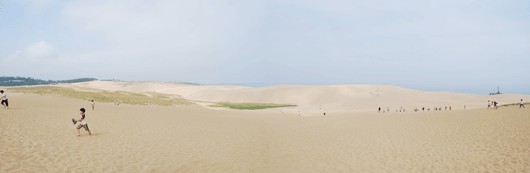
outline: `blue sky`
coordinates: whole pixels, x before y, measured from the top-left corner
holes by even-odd
[[[0,68],[4,76],[21,76],[55,80],[88,77],[103,79],[177,81],[198,83],[251,84],[259,83],[264,85],[285,84],[320,85],[353,84],[377,84],[386,83],[419,90],[462,92],[489,92],[499,86],[506,92],[528,92],[530,87],[530,1],[382,1],[310,1],[306,0],[260,1],[198,1],[78,0],[71,1],[51,0],[0,0]]]

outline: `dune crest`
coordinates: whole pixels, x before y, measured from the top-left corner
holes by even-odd
[[[516,103],[521,99],[530,100],[530,96],[521,94],[483,95],[466,94],[445,92],[431,92],[409,89],[391,85],[340,85],[318,86],[286,85],[279,85],[264,87],[253,87],[222,85],[224,86],[198,85],[164,82],[124,82],[102,81],[87,82],[71,84],[62,84],[59,86],[70,87],[79,87],[90,88],[114,91],[124,91],[141,92],[152,91],[161,93],[179,95],[186,99],[199,101],[218,102],[243,102],[266,103],[293,104],[299,105],[297,107],[287,108],[283,108],[287,111],[303,111],[307,113],[330,112],[371,111],[377,110],[380,106],[384,111],[388,107],[392,112],[398,110],[403,107],[406,111],[413,111],[414,108],[429,108],[450,106],[455,110],[464,109],[465,104],[467,109],[486,108],[488,100],[495,100],[501,104]]]

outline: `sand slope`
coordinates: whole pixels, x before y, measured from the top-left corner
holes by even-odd
[[[457,93],[441,92],[428,92],[403,88],[390,85],[350,85],[316,86],[283,85],[264,87],[218,86],[203,86],[183,84],[159,82],[123,82],[94,81],[89,82],[70,84],[64,84],[60,86],[73,86],[102,89],[105,90],[142,91],[154,91],[169,94],[180,95],[187,99],[203,101],[220,102],[250,102],[295,104],[299,106],[292,108],[286,108],[286,111],[293,112],[301,111],[305,113],[318,114],[325,112],[373,111],[381,107],[384,109],[388,107],[392,111],[398,110],[402,107],[411,112],[415,107],[418,108],[424,107],[433,109],[436,106],[441,107],[450,106],[455,110],[463,109],[466,104],[467,109],[486,108],[488,100],[495,100],[502,104],[513,103],[518,103],[521,98],[530,102],[530,96],[518,94],[506,94],[490,96],[486,95],[461,94]]]
[[[481,109],[432,112],[380,113],[368,113],[358,112],[299,117],[293,113],[284,113],[265,111],[212,110],[199,107],[178,107],[138,106],[98,103],[95,111],[87,110],[87,121],[95,136],[89,137],[82,131],[82,137],[76,137],[76,132],[69,118],[79,117],[78,111],[80,107],[89,107],[90,102],[59,97],[9,93],[11,110],[0,109],[0,172],[487,172],[530,172],[530,108],[520,109],[513,107],[490,110]]]

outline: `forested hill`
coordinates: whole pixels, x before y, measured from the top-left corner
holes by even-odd
[[[50,84],[67,83],[71,83],[84,82],[98,80],[95,78],[82,78],[67,80],[46,80],[36,79],[29,77],[28,78],[24,77],[13,77],[1,76],[0,79],[0,86],[12,86],[33,85],[41,85]]]

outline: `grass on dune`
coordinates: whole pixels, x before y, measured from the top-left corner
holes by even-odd
[[[498,106],[501,107],[516,106],[517,106],[521,105],[519,104],[521,103],[513,103],[509,104],[505,104]],[[530,105],[530,103],[528,102],[524,103],[522,104],[524,105]]]
[[[123,104],[140,105],[158,105],[162,106],[183,105],[193,105],[194,103],[184,99],[172,95],[164,94],[153,92],[148,92],[149,95],[131,92],[119,91],[106,91],[102,90],[92,91],[81,91],[70,88],[49,86],[39,86],[35,87],[29,87],[11,88],[10,91],[13,92],[24,93],[57,95],[65,97],[81,99],[86,100],[94,100],[97,102],[105,102],[110,103],[119,102]]]
[[[297,105],[284,104],[264,103],[237,103],[221,102],[217,102],[212,105],[208,105],[208,106],[213,107],[226,107],[231,109],[250,110],[265,109],[269,108],[286,107],[292,107]]]

